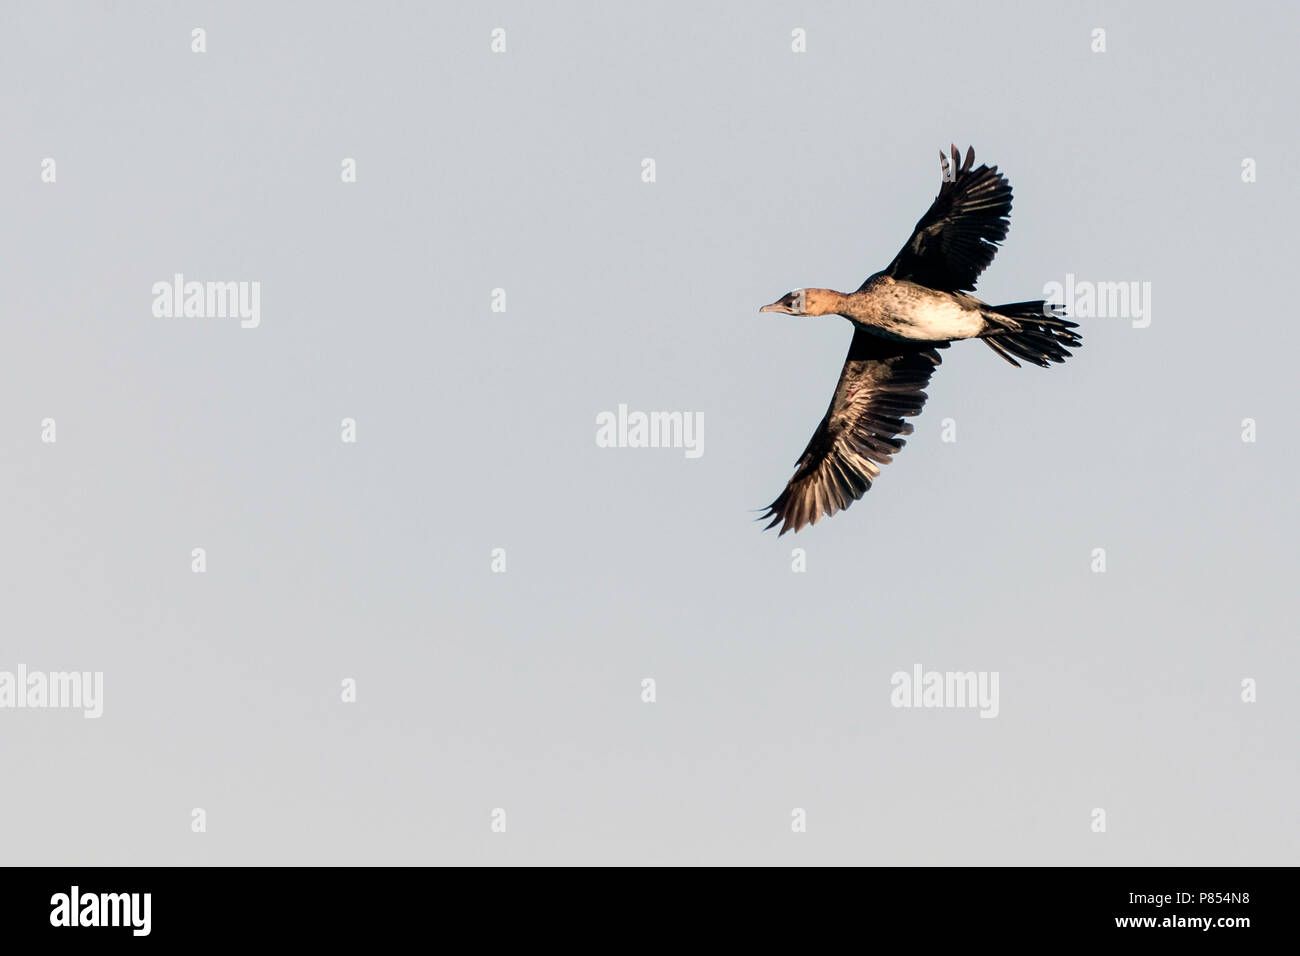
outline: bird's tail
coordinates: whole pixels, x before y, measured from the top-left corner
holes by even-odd
[[[991,349],[1014,366],[1020,367],[1019,359],[1047,368],[1053,362],[1063,362],[1073,354],[1069,349],[1081,346],[1081,335],[1073,330],[1077,328],[1077,323],[1066,320],[1063,306],[1050,304],[1041,300],[986,307],[983,314],[988,324],[981,337]]]

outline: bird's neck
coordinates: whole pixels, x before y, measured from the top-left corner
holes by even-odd
[[[810,288],[804,290],[804,314],[810,316],[828,315],[840,312],[844,307],[845,301],[849,297],[844,294],[830,289],[818,289]]]

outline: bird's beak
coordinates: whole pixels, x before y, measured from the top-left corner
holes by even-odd
[[[770,304],[760,308],[759,313],[769,312],[784,312],[785,310],[779,301],[778,302]]]

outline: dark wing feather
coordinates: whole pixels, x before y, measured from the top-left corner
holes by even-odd
[[[908,242],[883,272],[893,278],[904,279],[941,291],[972,291],[979,276],[993,259],[999,242],[1007,236],[1013,192],[1006,178],[994,167],[982,166],[972,169],[974,149],[968,149],[964,162],[960,162],[957,148],[952,146],[952,165],[940,151],[943,181],[938,195],[925,215],[918,221]]]
[[[765,529],[782,524],[781,534],[799,529],[844,509],[867,492],[880,470],[906,442],[898,436],[912,433],[912,425],[902,420],[919,414],[927,396],[923,390],[941,359],[936,349],[946,348],[948,343],[916,343],[891,340],[857,328],[829,409],[796,465],[796,471],[784,491],[759,519],[772,519]]]

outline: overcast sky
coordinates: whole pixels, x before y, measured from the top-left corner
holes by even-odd
[[[15,864],[457,863],[1290,864],[1297,863],[1296,419],[1295,223],[1300,212],[1295,5],[943,3],[498,4],[6,4],[0,36],[0,258],[6,302],[0,365],[0,472],[5,501],[0,670],[103,672],[102,711],[0,708],[0,858]],[[852,289],[892,258],[939,188],[938,149],[954,142],[1004,170],[1016,191],[1010,234],[977,291],[991,303],[1040,298],[1048,282],[1139,283],[1147,316],[1081,318],[1084,347],[1063,367],[1014,369],[974,341],[947,350],[913,437],[860,503],[814,528],[780,538],[751,521],[780,491],[829,401],[852,331],[843,319],[758,314],[757,308],[800,286]],[[260,322],[154,314],[154,283],[185,280],[259,283]],[[598,447],[597,417],[620,407],[703,416],[702,449]],[[893,674],[924,670],[998,674],[999,709],[892,707]]]

